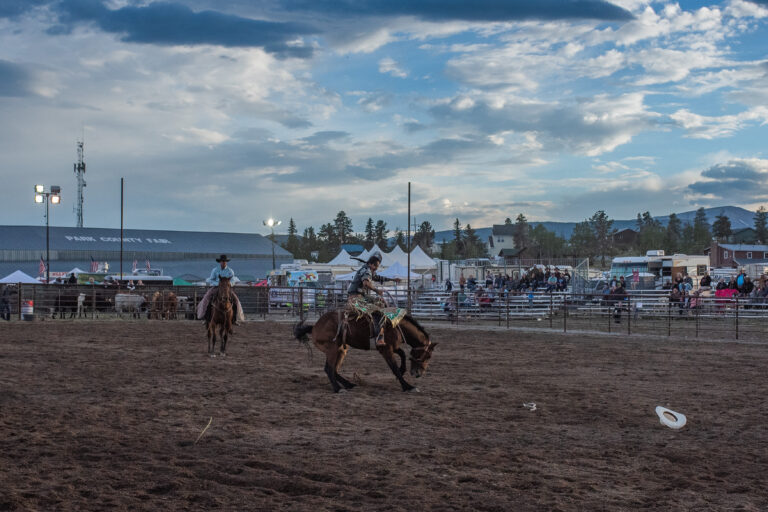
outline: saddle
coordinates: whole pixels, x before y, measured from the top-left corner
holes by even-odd
[[[379,329],[386,325],[392,328],[397,328],[400,322],[407,314],[406,308],[389,308],[384,306],[383,303],[371,302],[361,299],[353,299],[348,302],[346,306],[338,311],[337,332],[334,338],[334,342],[341,346],[345,346],[347,337],[349,332],[349,323],[351,318],[357,321],[364,319],[369,327],[369,337],[371,341],[370,349],[375,347],[375,342]],[[379,316],[379,321],[374,317]]]

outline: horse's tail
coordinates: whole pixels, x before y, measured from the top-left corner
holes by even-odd
[[[293,329],[293,333],[296,339],[303,344],[308,345],[309,341],[308,335],[313,329],[314,325],[306,325],[302,322],[298,322]]]

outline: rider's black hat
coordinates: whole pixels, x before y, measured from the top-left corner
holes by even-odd
[[[370,255],[367,261],[367,264],[371,264],[375,261],[379,263],[381,263],[382,259],[382,255],[378,252],[373,253],[375,254]]]
[[[223,262],[228,262],[230,261],[227,256],[226,254],[222,254],[219,258],[216,259],[216,262],[220,262],[225,261]]]

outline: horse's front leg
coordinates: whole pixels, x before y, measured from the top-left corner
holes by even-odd
[[[394,358],[394,353],[392,347],[388,345],[387,346],[378,348],[379,351],[400,383],[403,391],[411,391],[416,388],[403,379],[403,372],[401,372]]]
[[[215,329],[213,326],[209,326],[208,331],[208,353],[211,358],[215,357],[215,352],[214,354],[216,339]]]
[[[405,374],[407,370],[406,364],[406,360],[407,358],[404,350],[400,347],[399,347],[393,351],[400,357],[401,361],[399,368],[401,374]]]
[[[223,325],[220,331],[220,340],[221,338],[220,347],[220,355],[224,358],[226,355],[226,347],[228,339],[228,334],[229,336],[228,329]]]

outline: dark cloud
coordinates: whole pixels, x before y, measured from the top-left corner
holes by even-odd
[[[49,2],[51,0],[0,0],[0,18],[13,18],[25,13],[26,12]]]
[[[311,145],[323,145],[329,142],[334,140],[347,139],[350,134],[344,131],[319,131],[310,136],[300,139]]]
[[[426,130],[427,126],[421,123],[417,122],[408,122],[403,125],[407,133],[414,133],[420,131]]]
[[[603,152],[623,143],[633,135],[655,126],[654,116],[638,108],[635,113],[628,113],[619,118],[608,116],[593,116],[593,120],[586,119],[588,113],[593,112],[593,108],[579,104],[510,104],[502,108],[494,108],[484,103],[477,103],[467,108],[457,108],[453,105],[440,105],[432,108],[430,112],[441,124],[452,123],[462,126],[469,126],[482,133],[489,135],[506,131],[521,132],[536,132],[539,140],[551,149],[560,150],[565,149],[582,153]],[[609,109],[610,105],[595,107],[601,113]]]
[[[82,23],[92,23],[105,32],[122,34],[122,41],[163,45],[196,45],[207,44],[231,47],[260,47],[280,57],[308,58],[312,56],[313,50],[310,46],[292,44],[297,37],[314,34],[317,30],[307,25],[289,22],[285,23],[252,19],[210,10],[195,12],[184,5],[176,3],[157,2],[144,6],[129,6],[114,10],[107,9],[100,0],[64,0],[57,5],[61,25],[51,28],[50,33],[61,33],[69,31],[76,25]]]
[[[0,97],[19,97],[32,95],[31,88],[32,75],[24,66],[8,61],[0,60]]]
[[[520,20],[593,19],[611,21],[626,21],[634,18],[632,14],[623,8],[602,0],[478,0],[471,2],[463,0],[294,0],[285,3],[287,10],[314,11],[326,16],[412,16],[428,21],[487,21],[496,22]]]
[[[694,182],[688,186],[689,190],[697,194],[713,196],[715,201],[724,200],[729,200],[742,203],[764,199],[768,197],[768,173],[759,171],[754,164],[748,161],[733,160],[723,164],[717,164],[702,172],[702,176],[711,180]]]

